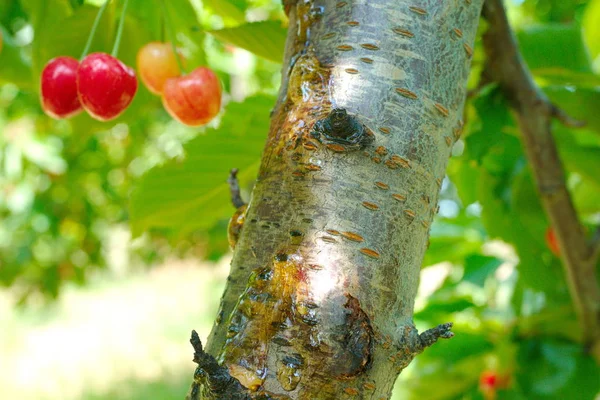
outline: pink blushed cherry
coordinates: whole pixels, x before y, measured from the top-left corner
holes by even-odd
[[[190,126],[200,126],[208,123],[218,114],[221,104],[221,88],[219,80],[215,73],[211,69],[204,67],[199,67],[187,75],[173,78],[167,79],[164,86],[163,95],[163,104],[165,108],[172,117],[184,124]]]

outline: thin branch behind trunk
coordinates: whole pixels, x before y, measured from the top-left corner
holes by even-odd
[[[582,325],[582,341],[594,354],[600,363],[600,291],[595,271],[595,263],[594,250],[587,240],[566,185],[564,172],[551,129],[552,118],[557,118],[571,126],[576,126],[581,124],[571,119],[550,102],[543,92],[537,87],[519,51],[515,37],[511,29],[501,0],[487,0],[484,6],[483,15],[489,23],[489,28],[484,37],[484,44],[487,55],[487,74],[500,85],[515,112],[522,135],[524,145],[543,204],[558,240],[562,259],[572,300]]]

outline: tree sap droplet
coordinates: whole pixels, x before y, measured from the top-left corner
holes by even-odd
[[[297,386],[301,379],[301,372],[299,369],[289,365],[282,365],[277,372],[277,377],[279,382],[284,390],[289,391],[293,391]]]
[[[288,97],[293,103],[297,103],[311,101],[319,101],[323,96],[325,85],[323,76],[320,71],[321,66],[312,47],[309,47],[306,52],[297,59],[290,74],[288,85]]]

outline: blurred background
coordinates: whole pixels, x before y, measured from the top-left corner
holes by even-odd
[[[171,119],[157,98],[140,85],[133,103],[122,116],[111,122],[97,122],[84,113],[69,120],[55,121],[43,113],[38,96],[41,69],[53,56],[80,56],[102,0],[0,0],[0,342],[0,399],[183,399],[194,370],[189,336],[192,328],[204,339],[211,328],[231,260],[225,230],[233,211],[225,182],[230,168],[239,167],[244,197],[248,200],[279,84],[286,19],[278,0],[168,0],[167,7],[178,47],[182,49],[189,69],[208,65],[223,82],[225,107],[217,119],[204,128],[188,128]],[[514,120],[497,88],[492,85],[472,93],[465,111],[466,128],[462,139],[455,145],[423,269],[415,318],[419,330],[454,320],[456,337],[428,349],[399,377],[393,399],[595,399],[600,393],[600,369],[577,342],[579,331],[548,221],[541,209]],[[561,107],[588,125],[576,131],[556,124],[555,134],[578,213],[592,232],[600,217],[600,0],[506,0],[506,4],[527,61],[539,86]],[[150,41],[169,40],[158,1],[130,0],[119,58],[135,68],[137,50]],[[91,49],[110,53],[123,1],[110,2]],[[484,61],[480,40],[476,44],[470,87],[476,88]]]

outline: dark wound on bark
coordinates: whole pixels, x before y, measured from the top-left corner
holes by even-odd
[[[357,299],[348,294],[345,306],[347,314],[344,323],[341,327],[344,333],[340,338],[340,343],[342,350],[339,357],[333,365],[333,369],[332,374],[342,379],[351,379],[366,371],[371,366],[374,341],[374,333],[368,316],[361,308]]]
[[[221,314],[208,339],[207,351],[249,392],[250,398],[309,399],[388,399],[398,373],[427,345],[450,334],[448,325],[419,335],[411,320],[420,268],[452,144],[460,137],[461,119],[470,60],[482,0],[418,1],[382,0],[356,1],[306,0],[284,2],[290,19],[280,95],[276,105],[257,180],[233,256],[230,277],[222,301]]]
[[[335,108],[324,118],[316,121],[310,135],[322,143],[336,143],[344,146],[346,150],[354,150],[362,148],[370,144],[374,141],[374,134],[367,127],[360,123],[356,117],[349,115],[345,109],[341,108]]]

